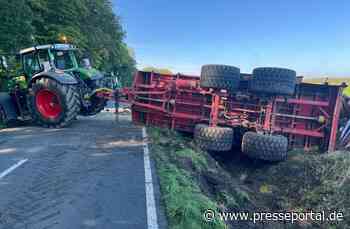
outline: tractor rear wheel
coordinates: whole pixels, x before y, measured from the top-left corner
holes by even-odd
[[[280,95],[293,95],[295,90],[296,82],[296,73],[294,70],[279,68],[264,67],[262,68],[255,68],[253,71],[252,78],[250,82],[250,90],[254,92],[261,93]]]
[[[203,65],[201,71],[200,86],[203,88],[226,89],[229,92],[233,92],[239,87],[240,81],[240,69],[236,67],[232,66],[222,65]]]
[[[247,132],[243,135],[242,146],[242,152],[246,154],[249,158],[259,159],[269,161],[282,161],[287,159],[287,155],[288,141],[286,137],[279,135],[267,135],[259,134],[255,132]]]
[[[194,137],[195,141],[200,148],[204,150],[217,151],[227,151],[231,150],[232,146],[233,138],[233,129],[229,127],[210,127],[206,124],[197,124],[195,127],[194,133]]]
[[[67,126],[75,119],[80,109],[80,104],[79,95],[74,85],[68,85],[62,84],[56,81],[49,78],[41,78],[33,83],[32,87],[29,90],[27,101],[28,107],[33,121],[42,126],[46,127],[59,128]]]

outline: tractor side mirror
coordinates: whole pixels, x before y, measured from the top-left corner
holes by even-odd
[[[1,67],[6,70],[8,70],[8,66],[6,58],[3,56],[1,56],[0,61]]]

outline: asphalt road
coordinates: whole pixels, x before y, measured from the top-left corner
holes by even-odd
[[[131,124],[128,116],[119,116],[119,123],[115,122],[113,114],[103,113],[91,118],[79,118],[70,128],[62,129],[46,129],[38,127],[23,127],[0,130],[0,173],[22,160],[27,159],[25,163],[4,177],[0,179],[0,229],[73,229],[88,228],[111,229],[147,229],[147,218],[144,161],[142,142],[142,132],[140,127],[136,127]],[[155,188],[158,212],[159,228],[165,228],[164,217],[159,209],[159,193],[157,183]]]

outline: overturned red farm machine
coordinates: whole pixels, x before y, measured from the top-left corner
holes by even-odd
[[[128,101],[131,105],[133,121],[138,124],[143,124],[193,133],[195,140],[200,147],[206,150],[221,151],[229,151],[234,144],[241,145],[242,151],[250,157],[260,159],[272,161],[280,161],[286,158],[288,149],[301,148],[309,150],[335,151],[336,145],[338,123],[341,107],[341,94],[343,86],[309,84],[302,82],[293,70],[278,68],[255,68],[252,74],[242,74],[238,68],[224,65],[206,65],[202,67],[201,77],[178,74],[172,75],[167,75],[150,72],[137,72],[131,88],[122,89],[122,93],[127,96]]]

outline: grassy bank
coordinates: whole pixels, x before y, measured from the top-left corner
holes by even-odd
[[[294,151],[286,162],[271,164],[251,160],[234,151],[225,155],[209,154],[198,149],[191,139],[168,130],[149,128],[148,132],[151,140],[150,145],[152,155],[156,162],[158,174],[160,179],[162,197],[165,204],[170,228],[192,229],[201,228],[269,228],[279,229],[290,228],[310,228],[337,229],[350,228],[350,153],[339,152],[326,155],[312,154],[306,154]],[[314,221],[303,221],[292,224],[281,222],[252,224],[252,222],[223,222],[219,220],[209,223],[203,221],[203,212],[207,209],[212,209],[219,212],[226,211],[244,211],[255,212],[268,211],[307,212],[311,210],[315,212],[320,211],[330,212],[335,210],[344,214],[344,220],[336,223],[326,223]]]
[[[210,222],[206,222],[203,217],[204,210],[211,209],[217,211],[222,211],[229,206],[234,207],[239,206],[243,206],[249,197],[247,193],[240,189],[239,185],[232,183],[229,176],[209,154],[198,149],[190,138],[185,137],[171,131],[149,128],[148,131],[151,141],[150,147],[152,155],[156,162],[160,183],[163,200],[165,204],[170,229],[185,229],[189,228],[198,229],[215,228],[219,229],[228,227],[224,222],[217,220]]]

